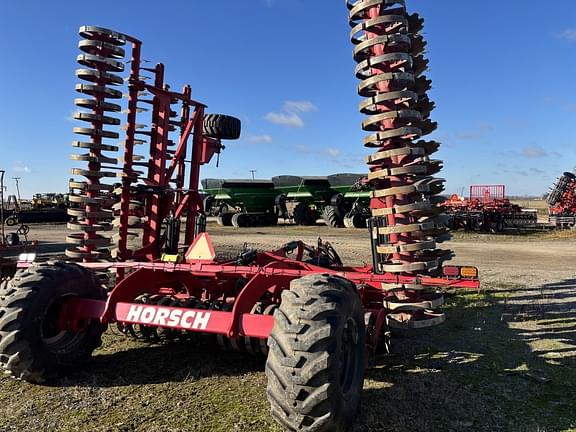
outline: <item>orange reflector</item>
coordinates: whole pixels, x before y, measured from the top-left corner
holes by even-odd
[[[460,274],[459,268],[455,266],[447,266],[443,267],[443,274],[446,276],[459,276]]]
[[[461,267],[460,269],[460,273],[462,277],[474,278],[478,276],[478,272],[477,268],[473,267]]]

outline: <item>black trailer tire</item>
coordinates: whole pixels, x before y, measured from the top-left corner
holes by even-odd
[[[288,219],[288,212],[286,204],[286,200],[287,200],[286,194],[283,193],[278,195],[275,198],[275,204],[276,214],[278,217],[282,217],[284,219]]]
[[[234,140],[239,139],[241,132],[241,121],[237,118],[230,116],[218,114],[207,114],[204,116],[203,129],[203,133],[208,136],[221,139]]]
[[[365,368],[365,328],[363,307],[354,284],[343,278],[327,274],[320,275],[316,274],[293,280],[289,290],[283,291],[281,304],[275,313],[275,325],[268,340],[269,352],[266,364],[267,396],[271,406],[272,415],[285,430],[295,432],[342,432],[347,430],[355,418],[359,407]]]
[[[278,223],[278,219],[279,219],[278,215],[273,212],[269,213],[268,213],[265,218],[265,226],[276,226]]]
[[[5,240],[5,241],[8,246],[16,246],[20,244],[20,237],[15,233],[10,233],[6,235]]]
[[[368,227],[367,217],[360,213],[356,213],[356,214],[352,216],[352,226],[355,228],[360,229],[364,229]]]
[[[212,207],[215,201],[214,196],[210,195],[208,195],[203,198],[203,210],[205,215],[213,215],[214,211]]]
[[[344,202],[344,195],[339,193],[337,194],[336,194],[331,197],[330,204],[337,207],[342,207],[342,206]]]
[[[18,221],[18,217],[14,215],[12,215],[5,219],[5,224],[8,226],[13,226],[17,225]]]
[[[323,207],[323,218],[326,225],[333,228],[339,228],[343,227],[343,220],[337,206],[332,205],[328,205]]]
[[[14,378],[40,383],[54,377],[60,372],[84,364],[91,356],[93,351],[101,345],[101,336],[106,326],[95,320],[87,323],[84,329],[78,332],[58,330],[54,324],[57,317],[58,307],[63,299],[72,296],[102,300],[106,298],[105,292],[93,273],[78,265],[67,263],[34,265],[17,273],[0,294],[0,367]]]
[[[344,221],[344,226],[347,228],[352,228],[363,229],[368,227],[367,222],[368,218],[362,214],[360,213],[353,213],[355,214],[345,216]]]
[[[232,219],[235,214],[236,213],[221,213],[217,218],[217,224],[221,226],[232,226]]]
[[[231,225],[236,228],[242,228],[251,226],[251,217],[249,214],[243,213],[236,213],[232,216],[231,221]]]
[[[294,208],[293,212],[293,216],[294,222],[298,225],[308,226],[309,225],[313,225],[315,221],[314,221],[312,215],[311,217],[310,211],[307,205],[299,201]]]

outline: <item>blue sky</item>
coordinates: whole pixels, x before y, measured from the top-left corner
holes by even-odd
[[[48,191],[65,191],[71,166],[73,111],[78,26],[86,24],[101,25],[141,38],[145,59],[167,64],[167,80],[175,89],[190,82],[194,97],[208,104],[210,112],[231,114],[243,119],[243,139],[228,143],[218,168],[213,164],[203,170],[203,177],[249,177],[253,168],[261,179],[280,174],[323,175],[338,172],[364,172],[365,168],[358,105],[345,0],[263,0],[175,1],[159,3],[167,13],[162,21],[153,1],[125,2],[102,0],[89,7],[87,1],[0,1],[0,169],[6,169],[10,192],[14,192],[12,177],[20,175],[23,195]],[[431,116],[440,124],[434,136],[444,143],[437,157],[445,161],[444,176],[449,193],[477,183],[505,183],[512,194],[543,194],[559,174],[576,166],[574,119],[576,115],[576,1],[557,0],[548,4],[531,0],[507,0],[491,7],[483,2],[447,0],[407,0],[409,10],[423,14],[433,82],[432,96],[438,107]]]

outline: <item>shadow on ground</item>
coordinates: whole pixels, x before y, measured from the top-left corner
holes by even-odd
[[[162,345],[128,341],[125,335],[118,334],[106,335],[105,353],[98,352],[87,366],[51,383],[53,387],[65,386],[94,387],[98,388],[167,383],[180,383],[215,376],[237,376],[253,372],[264,371],[264,359],[260,356],[249,356],[234,352],[225,352],[219,349],[215,341],[185,342]],[[117,350],[120,344],[123,350]]]
[[[489,293],[466,293],[451,297],[446,307],[447,321],[445,325],[415,333],[410,338],[396,335],[394,353],[387,357],[380,358],[380,364],[375,369],[368,371],[363,400],[363,411],[353,432],[376,431],[564,431],[576,427],[576,280],[568,280],[530,289],[497,291],[497,287]]]
[[[420,431],[513,431],[542,432],[567,431],[576,426],[576,302],[571,293],[576,297],[576,279],[533,288],[507,286],[502,292],[495,286],[483,293],[469,292],[450,296],[446,306],[447,322],[442,326],[409,334],[394,334],[394,354],[379,358],[377,366],[367,372],[361,412],[351,432],[392,431],[397,432]],[[107,430],[280,431],[270,417],[265,395],[264,361],[260,358],[219,350],[213,342],[197,344],[147,345],[129,340],[111,328],[105,335],[105,343],[88,366],[46,386],[36,386],[0,378],[4,394],[0,393],[0,429],[14,424],[17,430]],[[13,405],[14,396],[21,401]]]

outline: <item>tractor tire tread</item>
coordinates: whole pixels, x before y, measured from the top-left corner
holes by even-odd
[[[293,215],[294,222],[298,225],[306,226],[313,225],[315,221],[312,216],[308,207],[304,202],[299,202],[294,206]]]
[[[219,114],[207,114],[204,116],[203,127],[203,133],[208,136],[221,139],[234,140],[239,139],[241,132],[241,121],[237,118],[231,116]]]
[[[93,298],[106,298],[103,290],[96,280],[94,274],[76,264],[53,263],[34,265],[28,269],[17,273],[0,295],[0,367],[5,373],[15,378],[32,382],[41,383],[56,375],[56,370],[60,367],[69,367],[87,360],[95,349],[101,345],[101,337],[104,327],[100,324],[91,324],[84,336],[75,345],[76,351],[46,354],[40,342],[40,336],[35,334],[38,313],[44,311],[45,292],[55,292],[56,282],[73,280],[87,282],[86,294]]]
[[[288,431],[317,432],[331,431],[344,432],[354,419],[358,406],[363,379],[364,353],[363,343],[358,355],[362,361],[354,376],[355,383],[346,402],[338,381],[340,363],[337,359],[339,349],[337,336],[348,317],[354,317],[361,327],[360,334],[363,342],[364,336],[362,304],[353,283],[337,276],[325,274],[307,276],[291,281],[290,290],[283,291],[281,304],[275,313],[275,325],[268,340],[269,352],[266,367],[266,375],[268,379],[267,393],[273,417]]]
[[[328,205],[323,207],[323,218],[326,225],[333,228],[339,228],[343,227],[343,220],[337,207],[333,205]]]

